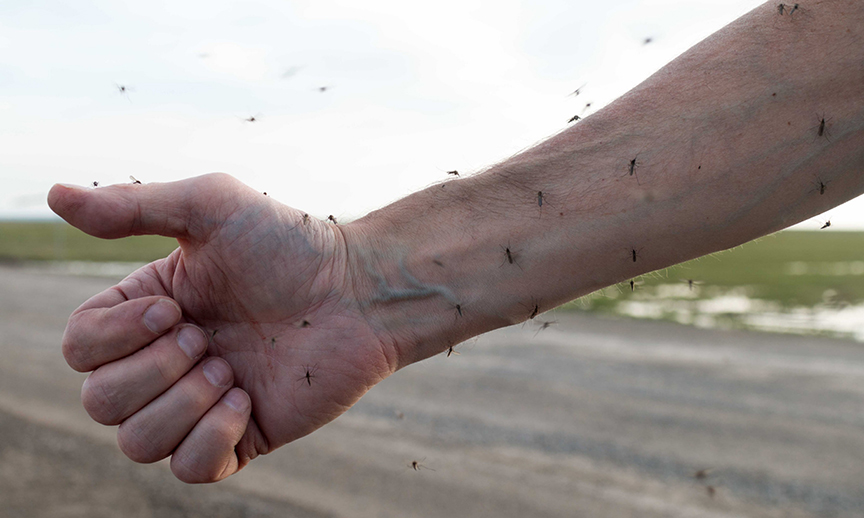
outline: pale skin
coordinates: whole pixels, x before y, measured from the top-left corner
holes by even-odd
[[[81,389],[84,406],[96,422],[118,426],[118,441],[125,454],[137,462],[153,462],[170,456],[173,473],[183,482],[213,482],[231,475],[247,463],[332,421],[389,374],[483,332],[520,322],[594,290],[695,257],[725,249],[805,220],[864,192],[864,6],[857,0],[802,3],[793,15],[768,2],[699,44],[614,103],[539,145],[477,174],[430,187],[345,226],[310,218],[220,173],[172,183],[85,188],[57,185],[49,193],[49,206],[74,226],[102,238],[156,233],[177,238],[181,247],[84,303],[70,318],[63,341],[63,353],[73,369],[92,372]]]

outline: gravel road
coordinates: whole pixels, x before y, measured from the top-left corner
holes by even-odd
[[[457,347],[461,355],[441,355],[403,370],[383,382],[343,417],[319,431],[253,463],[240,474],[214,486],[188,486],[174,480],[165,462],[143,466],[127,461],[115,444],[114,429],[91,422],[80,406],[79,392],[84,376],[66,367],[58,346],[68,313],[91,295],[113,284],[117,279],[67,275],[40,267],[0,265],[0,504],[3,517],[114,517],[445,517],[864,517],[864,345],[840,340],[704,330],[670,324],[557,313],[557,323],[538,332],[536,324],[503,329]]]

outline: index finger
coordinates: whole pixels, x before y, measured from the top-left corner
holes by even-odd
[[[90,371],[106,363],[125,357],[150,343],[181,321],[182,313],[179,304],[169,297],[161,296],[148,296],[129,300],[116,285],[91,298],[72,314],[67,324],[62,343],[63,355],[70,367],[80,372]]]

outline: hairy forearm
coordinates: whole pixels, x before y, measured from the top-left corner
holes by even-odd
[[[780,14],[775,3],[765,4],[700,43],[611,105],[537,146],[475,175],[430,187],[344,227],[351,263],[360,280],[355,288],[368,313],[394,343],[402,365],[432,355],[471,336],[526,319],[579,296],[634,276],[739,244],[811,217],[864,192],[864,3],[838,0],[801,4],[797,12]]]

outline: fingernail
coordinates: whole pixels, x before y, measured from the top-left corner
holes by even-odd
[[[181,327],[177,335],[177,341],[178,345],[189,358],[194,360],[203,354],[206,349],[208,341],[202,330],[192,325]]]
[[[78,190],[82,190],[85,188],[84,187],[72,184],[58,183],[57,185],[69,189]]]
[[[207,362],[203,367],[204,375],[211,384],[217,387],[224,387],[230,382],[232,373],[229,366],[223,361],[214,359]]]
[[[143,319],[146,327],[154,333],[161,333],[168,329],[179,321],[181,314],[179,306],[168,300],[162,299],[152,305],[145,311]]]
[[[224,401],[230,408],[243,415],[248,410],[249,404],[249,399],[240,389],[231,391],[224,397]]]

